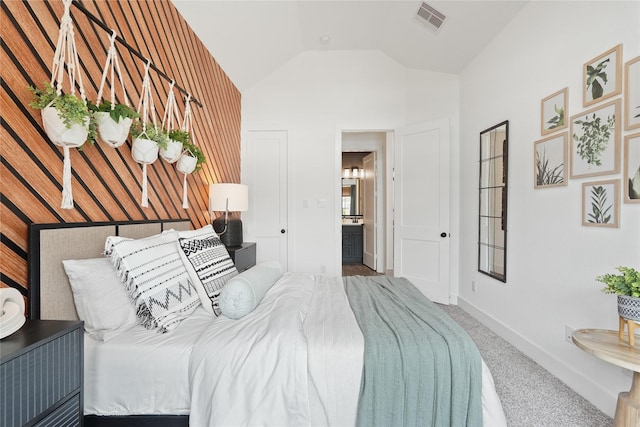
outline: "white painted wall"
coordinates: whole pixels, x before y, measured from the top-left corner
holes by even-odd
[[[341,243],[339,192],[340,172],[340,142],[342,131],[386,131],[407,124],[446,116],[458,123],[458,76],[407,69],[378,51],[309,51],[299,55],[242,94],[242,130],[276,128],[287,130],[291,138],[289,142],[289,195],[290,270],[340,275],[340,258],[337,250]],[[252,230],[246,230],[245,240],[250,241]],[[320,201],[327,201],[327,208],[317,207]],[[457,131],[451,143],[457,146]],[[250,218],[250,211],[243,213],[243,218]],[[303,200],[308,200],[308,208],[303,207]],[[243,162],[243,170],[252,166]]]
[[[459,304],[477,315],[502,335],[607,413],[613,415],[618,392],[630,389],[631,377],[617,368],[590,355],[565,341],[565,327],[618,329],[615,296],[603,294],[594,276],[612,271],[617,265],[640,265],[640,205],[621,205],[621,227],[617,229],[590,228],[581,226],[581,184],[592,180],[620,178],[620,174],[611,176],[570,180],[566,187],[537,190],[533,188],[533,143],[540,138],[540,100],[565,86],[569,87],[569,117],[586,109],[582,107],[582,68],[584,63],[619,43],[623,43],[623,56],[626,61],[640,54],[640,2],[584,1],[532,1],[461,74],[460,147],[460,201],[461,223]],[[507,285],[477,273],[478,132],[506,119],[510,120]],[[471,281],[477,282],[477,292],[472,292]]]

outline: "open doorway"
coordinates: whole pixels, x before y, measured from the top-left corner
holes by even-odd
[[[385,173],[387,132],[341,132],[342,152],[340,192],[341,198],[341,247],[343,275],[385,274],[385,229],[385,204],[386,190]]]

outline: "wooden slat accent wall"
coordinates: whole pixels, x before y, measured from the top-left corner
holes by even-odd
[[[188,209],[182,209],[182,175],[161,158],[148,167],[149,208],[141,208],[142,168],[131,158],[131,141],[116,149],[105,145],[85,146],[83,151],[71,150],[72,179],[74,210],[61,209],[63,150],[49,142],[43,130],[40,112],[29,107],[32,95],[27,86],[40,86],[51,79],[51,67],[64,7],[61,0],[0,1],[0,69],[2,73],[0,107],[1,120],[0,133],[0,286],[14,287],[27,296],[28,227],[29,223],[41,223],[189,218],[195,228],[208,224],[208,183],[240,181],[240,93],[181,16],[170,1],[126,1],[82,0],[81,4],[166,74],[203,104],[202,108],[192,103],[195,142],[205,153],[207,161],[202,170],[188,176]],[[71,9],[84,86],[88,99],[96,100],[109,43],[109,34],[93,22],[73,4]],[[138,108],[145,63],[118,44],[118,53],[128,96],[133,107]],[[164,112],[169,83],[151,69],[152,90],[160,121]],[[176,91],[180,112],[184,115],[184,98]],[[116,82],[117,101],[122,102],[121,86]],[[110,89],[106,87],[103,98],[110,99]]]

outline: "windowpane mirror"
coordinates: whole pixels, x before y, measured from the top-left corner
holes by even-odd
[[[504,121],[480,133],[480,162],[479,185],[479,241],[478,270],[501,281],[506,282],[507,205],[508,121]]]

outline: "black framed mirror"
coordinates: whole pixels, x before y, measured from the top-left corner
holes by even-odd
[[[509,124],[508,120],[484,130],[480,134],[479,202],[478,271],[506,283],[507,277],[507,266],[506,262],[507,248],[507,228],[508,146]]]

